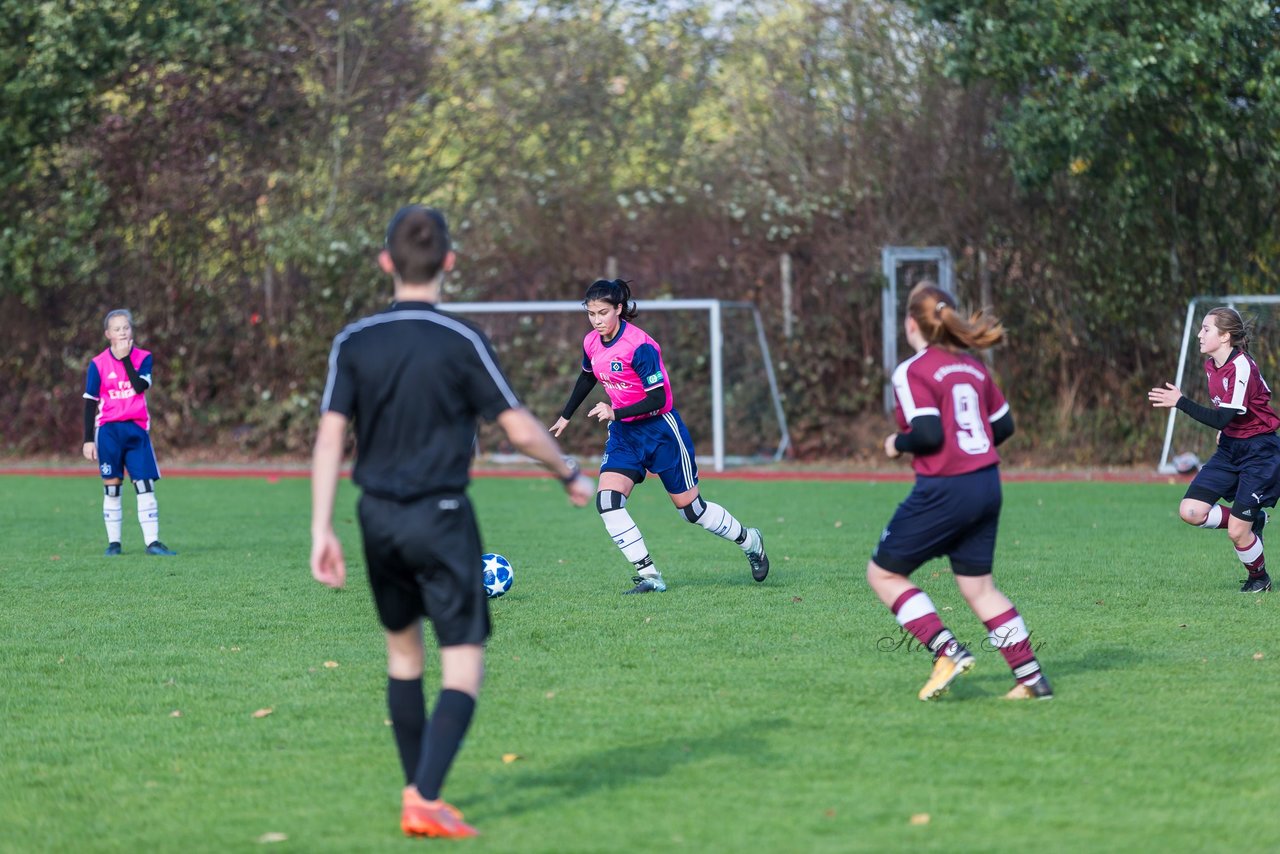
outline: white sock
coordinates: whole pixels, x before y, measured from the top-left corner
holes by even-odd
[[[717,536],[737,543],[745,548],[745,540],[743,536],[743,526],[733,515],[720,505],[713,502],[706,502],[706,510],[696,523]]]
[[[1229,509],[1219,504],[1214,504],[1210,509],[1207,515],[1205,522],[1201,523],[1198,527],[1213,529],[1221,528],[1225,527],[1224,518],[1229,513]]]
[[[600,515],[610,536],[626,558],[633,563],[639,574],[651,577],[661,575],[653,564],[642,535],[625,507],[626,498],[619,493],[611,493],[607,498],[602,492],[598,498],[598,508],[603,506],[611,509],[600,509]]]
[[[104,494],[103,505],[103,516],[109,543],[120,543],[122,534],[122,498],[117,487],[115,494]]]
[[[158,507],[154,492],[146,492],[137,494],[137,510],[138,518],[142,531],[145,545],[149,545],[159,539],[158,530]]]
[[[752,538],[748,537],[744,526],[730,513],[720,505],[713,502],[706,502],[699,496],[689,505],[679,510],[687,520],[724,539],[732,541],[746,552],[753,543]]]

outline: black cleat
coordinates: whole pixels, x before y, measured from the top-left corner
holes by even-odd
[[[1040,678],[1032,684],[1019,683],[1005,695],[1003,699],[1018,700],[1030,699],[1039,700],[1049,700],[1053,698],[1053,691],[1047,678],[1042,673]]]
[[[1251,526],[1251,530],[1254,535],[1261,538],[1263,530],[1268,521],[1269,517],[1265,510],[1260,509]]]
[[[1245,579],[1239,592],[1248,593],[1266,592],[1272,590],[1272,582],[1268,573],[1264,572],[1261,575]]]
[[[148,545],[146,549],[146,554],[154,556],[174,556],[178,553],[167,548],[161,541],[157,540]]]
[[[753,579],[757,582],[763,582],[769,573],[770,563],[764,548],[762,533],[757,528],[749,528],[748,533],[748,540],[751,544],[745,552],[750,565]]]
[[[641,594],[653,592],[664,592],[667,588],[661,576],[650,576],[638,575],[632,578],[635,585],[631,590],[624,591],[624,595],[637,594]]]
[[[122,554],[122,545],[118,542],[110,542],[108,545],[104,553],[105,556],[118,556]]]

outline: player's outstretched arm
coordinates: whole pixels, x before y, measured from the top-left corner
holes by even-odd
[[[1155,408],[1173,408],[1177,406],[1178,402],[1183,396],[1180,390],[1171,383],[1166,382],[1163,387],[1156,387],[1151,389],[1148,394],[1149,400]]]
[[[558,445],[527,409],[521,407],[509,409],[499,414],[496,420],[516,449],[539,462],[563,482],[570,502],[577,506],[585,506],[595,492],[592,480],[582,475],[576,463],[563,456]]]
[[[342,588],[345,583],[346,568],[342,547],[333,529],[332,517],[343,453],[343,443],[347,422],[346,416],[327,411],[321,417],[313,450],[312,473],[312,544],[310,564],[313,577],[321,583],[334,588]]]

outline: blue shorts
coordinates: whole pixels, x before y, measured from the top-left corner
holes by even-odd
[[[998,466],[992,465],[974,472],[956,476],[917,477],[913,490],[899,506],[883,533],[871,558],[878,566],[906,577],[928,560],[942,556],[950,557],[952,572],[957,575],[978,576],[991,574],[1002,496]]]
[[[97,428],[95,435],[100,473],[103,479],[124,479],[126,470],[130,480],[157,480],[161,477],[148,432],[134,421],[104,423]]]
[[[1280,440],[1274,432],[1242,439],[1222,436],[1215,452],[1196,475],[1183,497],[1214,505],[1220,498],[1233,502],[1231,514],[1246,521],[1254,521],[1258,508],[1275,506],[1280,495]]]
[[[599,471],[613,471],[628,476],[638,484],[645,479],[646,471],[659,476],[668,494],[679,494],[692,489],[698,484],[698,474],[693,445],[689,432],[677,412],[673,410],[662,415],[635,422],[609,422],[609,435]]]

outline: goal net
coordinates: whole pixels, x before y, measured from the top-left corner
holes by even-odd
[[[1223,306],[1235,307],[1252,326],[1250,353],[1268,383],[1275,383],[1280,377],[1280,295],[1256,295],[1252,296],[1199,296],[1190,300],[1187,309],[1176,376],[1173,383],[1187,396],[1199,403],[1209,405],[1202,366],[1204,357],[1200,354],[1197,336],[1205,314],[1214,307]],[[1216,432],[1208,428],[1175,409],[1170,409],[1158,471],[1166,474],[1185,473],[1208,460],[1215,450]],[[1273,397],[1273,407],[1280,403]]]
[[[727,465],[782,458],[790,442],[780,395],[759,310],[751,302],[681,299],[636,301],[640,314],[635,322],[660,343],[678,411],[688,427],[702,466],[709,462],[719,472]],[[548,427],[558,417],[582,369],[582,339],[590,329],[582,303],[574,301],[444,302],[440,308],[467,317],[489,335],[504,369],[524,404]],[[578,410],[559,442],[568,452],[597,458],[604,448],[605,427],[586,416],[596,401],[607,399],[599,385]],[[499,430],[488,426],[480,431],[481,451],[498,460],[510,452]]]

